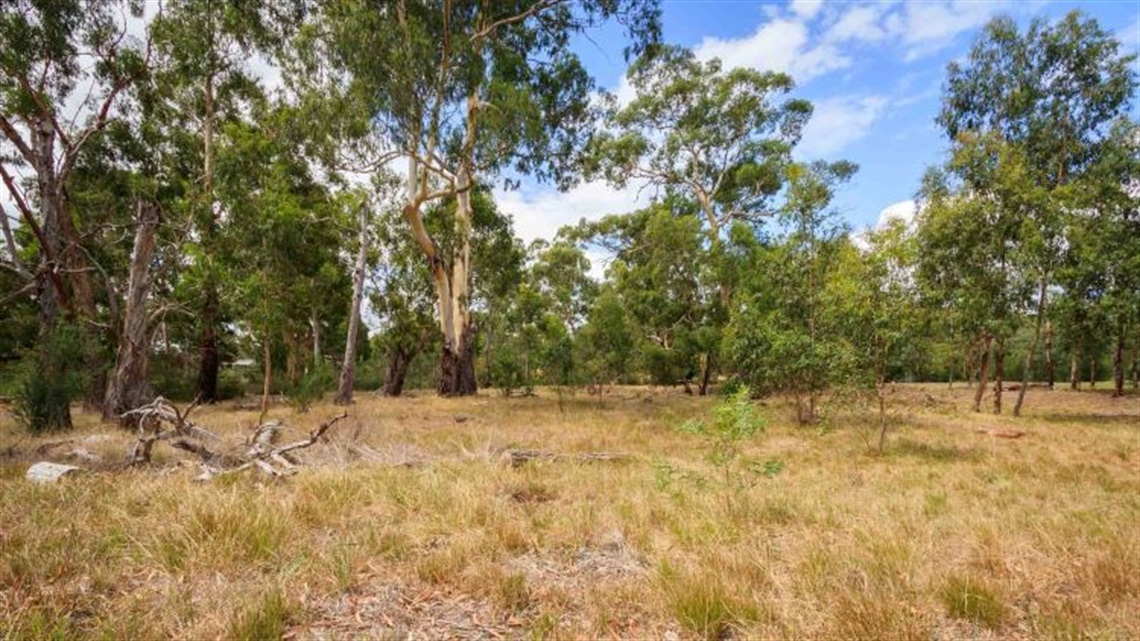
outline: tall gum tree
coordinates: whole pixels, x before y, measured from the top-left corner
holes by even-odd
[[[566,187],[577,177],[574,161],[592,121],[590,102],[595,87],[571,47],[571,37],[611,17],[623,21],[633,41],[630,51],[638,54],[659,34],[659,11],[654,0],[518,0],[510,2],[436,2],[401,0],[377,4],[343,0],[327,4],[317,24],[332,66],[343,69],[351,86],[346,92],[365,97],[370,126],[390,149],[374,158],[375,164],[402,160],[406,166],[402,213],[430,268],[436,292],[438,320],[443,339],[438,390],[442,395],[464,395],[476,392],[470,280],[471,266],[472,190],[499,175],[528,175]],[[447,257],[425,223],[425,205],[450,198],[456,203],[452,226],[458,249]]]

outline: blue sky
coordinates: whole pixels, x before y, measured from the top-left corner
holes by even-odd
[[[848,159],[861,165],[859,173],[837,198],[834,206],[855,230],[876,224],[884,213],[906,215],[914,207],[911,201],[925,167],[941,160],[947,146],[933,122],[939,108],[941,87],[948,62],[964,56],[983,25],[996,14],[1011,14],[1022,26],[1038,16],[1053,20],[1076,8],[1096,18],[1104,29],[1116,33],[1128,51],[1137,52],[1140,47],[1140,0],[1081,2],[927,0],[907,2],[809,1],[760,2],[743,0],[663,0],[663,36],[667,42],[693,48],[699,58],[719,57],[728,66],[743,66],[787,72],[797,81],[796,95],[813,101],[816,110],[796,154],[800,159]],[[646,203],[646,194],[638,200],[636,188],[618,192],[596,182],[562,194],[541,185],[524,185],[520,191],[498,193],[499,205],[515,217],[517,233],[526,240],[551,237],[560,226],[588,218],[629,211]],[[627,93],[620,27],[610,26],[577,41],[577,50],[600,85],[621,96]]]

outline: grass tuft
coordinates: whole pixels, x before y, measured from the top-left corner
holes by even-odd
[[[997,593],[991,588],[976,579],[968,577],[951,577],[939,591],[939,595],[948,615],[955,618],[969,621],[996,630],[1002,625],[1007,616],[1006,607]]]

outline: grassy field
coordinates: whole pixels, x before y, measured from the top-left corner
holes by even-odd
[[[1100,391],[1030,391],[1023,420],[969,412],[970,389],[903,385],[895,393],[886,451],[876,454],[874,418],[834,413],[823,426],[794,427],[791,407],[777,400],[760,406],[769,428],[744,444],[742,456],[760,471],[724,475],[706,459],[706,440],[678,429],[687,419],[708,416],[717,399],[696,399],[668,390],[617,387],[600,406],[583,394],[560,402],[550,390],[535,398],[362,397],[328,441],[303,452],[306,468],[285,480],[243,474],[196,483],[198,468],[167,448],[147,470],[117,470],[132,438],[81,414],[76,433],[36,439],[21,435],[10,416],[0,413],[0,638],[48,638],[520,638],[1140,639],[1140,396],[1115,399]],[[98,470],[51,485],[34,485],[22,479],[29,462],[63,460],[76,448],[104,458]],[[223,405],[198,412],[198,422],[237,439],[252,427],[258,415]],[[301,416],[283,405],[272,412],[298,435],[337,411],[326,403]],[[506,453],[521,447],[565,456],[512,465]],[[588,461],[573,455],[600,452],[626,455],[620,460]],[[1017,440],[994,436],[1001,429],[1025,431]]]

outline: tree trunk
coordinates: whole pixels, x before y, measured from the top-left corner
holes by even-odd
[[[1004,359],[1005,355],[1004,344],[1004,338],[1000,338],[995,341],[993,358],[994,362],[994,389],[993,414],[1001,414],[1002,410],[1002,398],[1004,379]]]
[[[271,341],[269,332],[267,328],[263,341],[263,387],[261,405],[261,412],[258,423],[263,424],[268,411],[272,376],[272,362]]]
[[[388,367],[383,388],[383,395],[391,397],[401,396],[410,364],[417,354],[417,350],[398,346],[390,350]]]
[[[701,381],[698,392],[700,396],[706,396],[708,393],[714,365],[713,357],[711,354],[707,354],[701,359],[702,361],[703,369]]]
[[[197,385],[197,397],[200,402],[210,404],[218,400],[217,388],[220,363],[218,351],[218,330],[221,321],[218,286],[212,265],[207,264],[204,282],[204,298],[198,321],[202,329],[199,347],[199,371]],[[205,79],[204,92],[204,102],[203,143],[204,147],[203,164],[204,211],[200,212],[202,217],[201,244],[205,247],[211,247],[214,241],[217,224],[214,213],[213,188],[214,160],[214,97],[213,74],[209,73]]]
[[[1021,410],[1029,384],[1035,351],[1041,338],[1046,308],[1046,280],[1043,276],[1040,286],[1037,307],[1037,316],[1035,326],[1034,338],[1026,354],[1022,382],[1018,394],[1013,413],[1015,417],[1020,416]],[[1049,369],[1050,389],[1052,386],[1051,359],[1051,337],[1047,336],[1046,341],[1046,357]],[[1050,330],[1046,329],[1047,335]]]
[[[1080,385],[1079,358],[1077,350],[1073,349],[1070,354],[1070,388],[1073,390],[1080,390]]]
[[[1124,395],[1124,383],[1125,375],[1124,354],[1125,332],[1123,322],[1118,332],[1113,358],[1113,372],[1114,388],[1113,397],[1120,397]]]
[[[310,319],[310,324],[312,335],[312,348],[313,364],[318,367],[323,359],[321,344],[320,321],[316,311],[314,311]]]
[[[123,427],[133,428],[137,426],[137,420],[122,417],[123,413],[141,406],[150,401],[153,394],[148,378],[149,352],[150,347],[147,328],[147,300],[151,283],[150,268],[155,242],[155,234],[158,222],[157,210],[153,204],[141,202],[137,204],[136,221],[137,225],[132,254],[126,305],[114,373],[107,390],[103,410],[103,420],[118,420]]]
[[[456,350],[450,349],[446,343],[443,347],[440,362],[440,378],[438,390],[441,395],[451,396],[474,395],[477,390],[474,367],[474,351],[473,328],[467,324],[460,336],[459,344]]]
[[[1056,377],[1053,349],[1053,334],[1052,325],[1050,320],[1046,320],[1045,327],[1044,344],[1046,379],[1047,389],[1054,390]]]
[[[1096,368],[1099,357],[1096,353],[1090,358],[1089,369],[1089,385],[1090,389],[1096,389]]]
[[[362,203],[359,211],[358,250],[353,275],[353,289],[350,314],[343,362],[341,372],[338,393],[334,401],[336,405],[351,405],[353,398],[353,388],[355,381],[355,367],[357,351],[357,335],[359,331],[361,306],[362,302],[367,259],[368,238],[367,229],[368,222],[366,205]]]
[[[980,412],[981,404],[987,384],[988,380],[989,360],[990,348],[992,337],[986,334],[982,340],[982,348],[978,359],[979,363],[978,370],[978,385],[975,391],[973,407],[973,411]]]

